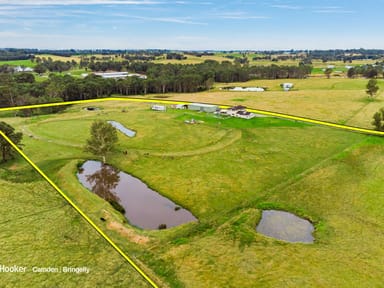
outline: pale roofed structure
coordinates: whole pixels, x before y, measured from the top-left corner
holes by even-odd
[[[116,79],[120,79],[128,77],[137,77],[141,79],[147,79],[147,76],[145,75],[140,74],[136,73],[120,72],[95,72],[94,75],[101,76],[101,77],[106,79],[111,78]]]
[[[211,113],[215,112],[220,109],[219,108],[217,105],[206,104],[200,103],[193,103],[188,105],[188,109],[191,110],[196,111],[207,112]]]

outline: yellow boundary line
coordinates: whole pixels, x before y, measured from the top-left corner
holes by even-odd
[[[68,203],[88,222],[107,242],[136,270],[153,288],[159,288],[150,277],[145,274],[130,258],[92,221],[64,192],[28,157],[6,136],[4,132],[0,130],[0,134],[29,164],[49,183]]]
[[[190,104],[195,102],[187,101],[168,100],[154,99],[132,98],[126,98],[113,97],[109,98],[104,98],[85,100],[63,102],[42,104],[23,106],[10,107],[4,108],[0,108],[0,112],[3,111],[11,111],[27,109],[38,108],[42,108],[56,106],[61,106],[77,104],[82,104],[102,102],[111,101],[122,101],[144,103],[151,103],[174,104]],[[297,116],[281,113],[258,109],[248,108],[247,111],[263,115],[298,121],[325,126],[336,128],[368,134],[373,135],[384,136],[384,132],[375,130],[345,125],[324,121],[303,117]],[[210,103],[203,103],[206,104],[210,104],[219,106],[221,108],[228,108],[232,106]]]
[[[154,288],[158,288],[154,281],[145,274],[119,247],[75,204],[44,172],[5,135],[3,131],[0,130],[0,134],[45,180],[81,215],[119,254]],[[189,104],[194,102],[154,99],[130,98],[124,98],[112,97],[110,98],[105,98],[85,100],[53,103],[14,107],[0,108],[0,111],[10,111],[57,106],[92,103],[111,101],[121,101],[145,103],[179,104]],[[248,109],[248,111],[258,114],[303,122],[331,127],[373,135],[384,136],[384,132],[344,125],[323,121],[280,113],[263,110],[253,109]],[[221,108],[228,108],[231,106],[225,105],[217,105]],[[208,105],[213,103],[204,103]]]

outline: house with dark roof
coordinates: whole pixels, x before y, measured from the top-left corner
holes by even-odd
[[[225,114],[234,117],[246,119],[251,119],[255,117],[256,115],[253,113],[247,111],[245,106],[239,105],[235,106],[234,106],[226,110],[222,110],[221,109],[220,114]]]

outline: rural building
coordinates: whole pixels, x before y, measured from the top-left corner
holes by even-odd
[[[171,105],[171,108],[176,109],[185,110],[183,109],[188,109],[188,105],[186,104],[177,104],[175,105]]]
[[[294,84],[292,83],[282,83],[280,86],[282,87],[284,91],[288,91],[294,87]]]
[[[24,67],[18,66],[14,68],[14,71],[17,72],[31,72],[35,71],[33,69],[29,67]]]
[[[147,76],[145,75],[135,73],[121,72],[95,72],[94,75],[100,76],[105,79],[111,78],[116,79],[120,79],[128,77],[137,77],[141,79],[147,79]]]
[[[226,113],[228,114],[226,115],[232,116],[236,116],[236,114],[240,111],[244,111],[244,112],[246,111],[246,107],[241,105],[236,105],[238,106],[234,106],[228,109]]]
[[[152,105],[151,108],[152,110],[157,111],[166,111],[166,106],[162,105],[160,105],[154,104],[156,105]]]
[[[245,106],[237,105],[239,106],[234,106],[230,108],[227,110],[220,110],[220,114],[227,115],[234,117],[245,119],[251,119],[257,116],[256,115],[256,114],[246,111],[246,107]]]
[[[217,105],[206,104],[198,103],[193,103],[188,105],[188,109],[191,110],[196,111],[207,112],[211,113],[215,112],[220,109],[219,108]]]
[[[264,88],[260,87],[233,87],[235,88],[230,88],[229,91],[240,92],[264,92],[265,90]]]
[[[253,113],[245,111],[238,111],[235,116],[236,117],[244,119],[251,119],[257,116]]]

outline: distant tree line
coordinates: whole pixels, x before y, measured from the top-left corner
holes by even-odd
[[[175,59],[176,60],[184,60],[188,58],[182,53],[167,53],[166,55],[166,59],[169,60]]]
[[[181,55],[186,54],[198,56],[209,55],[214,55],[215,53],[211,51],[172,51],[164,49],[155,49],[137,50],[133,49],[129,50],[125,49],[83,49],[85,50],[71,49],[54,50],[48,49],[30,49],[4,48],[0,50],[0,60],[20,60],[29,59],[35,55],[49,54],[66,57],[70,57],[76,55],[90,55],[94,54],[109,55],[128,55],[141,57],[144,55],[153,57],[157,57],[166,54],[177,54]],[[271,60],[272,58],[280,60],[296,58],[297,59],[304,56],[314,59],[322,59],[325,61],[335,61],[337,60],[348,61],[364,59],[378,59],[384,56],[384,49],[361,49],[342,49],[320,50],[275,50],[253,51],[220,51],[223,53],[228,55],[239,52],[243,54],[252,53],[256,53],[260,55],[259,59]]]
[[[27,60],[33,58],[33,55],[23,50],[10,50],[0,49],[0,61],[4,61],[23,60]]]
[[[221,63],[212,60],[208,60],[203,63],[191,65],[156,64],[145,62],[134,62],[125,67],[128,71],[147,74],[147,80],[136,77],[128,77],[124,79],[107,79],[91,74],[84,78],[75,78],[69,75],[60,75],[50,74],[47,80],[37,83],[32,73],[0,73],[0,107],[25,105],[63,101],[70,101],[83,100],[110,96],[111,94],[132,95],[155,93],[187,93],[209,90],[215,82],[242,82],[254,79],[303,78],[310,74],[311,66],[302,65],[296,66],[247,66],[225,61]],[[54,65],[55,61],[42,61],[41,65]],[[27,117],[29,113],[37,113],[36,110],[31,111],[23,110]],[[108,62],[112,67],[112,62]]]

